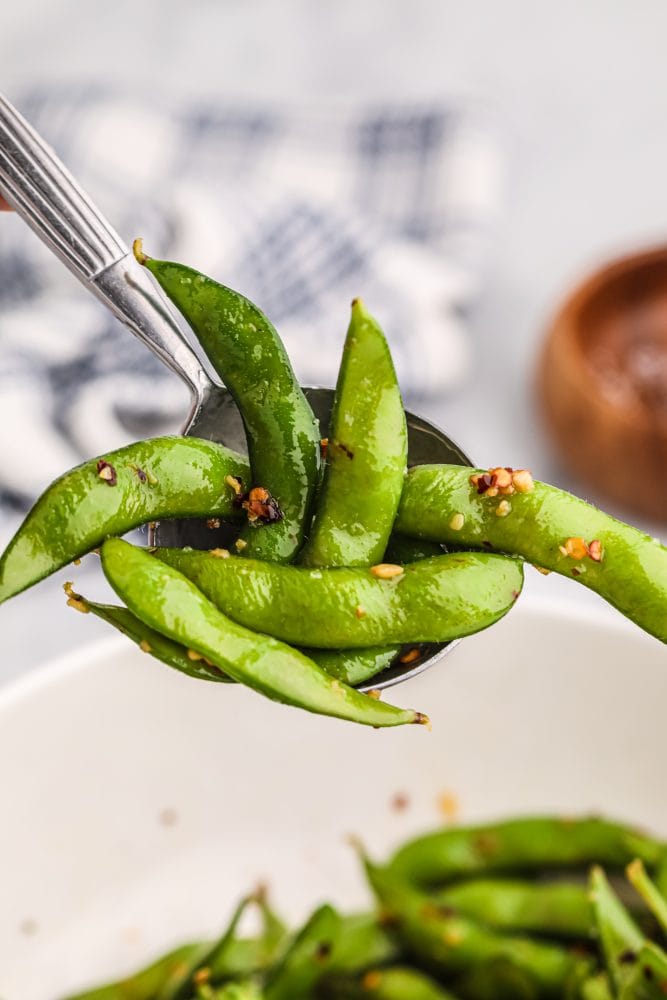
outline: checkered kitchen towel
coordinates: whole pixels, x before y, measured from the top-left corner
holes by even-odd
[[[480,263],[502,203],[504,157],[493,117],[469,106],[327,110],[230,107],[219,101],[167,109],[99,89],[51,89],[16,97],[17,105],[54,147],[127,241],[140,234],[150,254],[183,260],[238,289],[260,304],[280,331],[303,383],[333,385],[352,298],[360,294],[382,323],[391,343],[406,398],[440,393],[462,379],[469,355],[463,317],[478,287]],[[187,410],[187,397],[180,382],[70,276],[17,217],[0,216],[0,502],[6,512],[26,506],[50,480],[78,461],[143,435],[178,430]]]

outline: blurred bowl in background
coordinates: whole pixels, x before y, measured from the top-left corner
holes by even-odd
[[[591,276],[566,300],[550,328],[538,364],[538,397],[550,432],[565,464],[598,498],[612,501],[638,514],[667,521],[667,246],[617,259]]]

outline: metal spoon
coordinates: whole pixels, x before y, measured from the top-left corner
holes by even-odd
[[[180,329],[163,294],[56,155],[4,96],[0,94],[0,193],[50,249],[125,325],[186,383],[193,401],[182,434],[218,441],[238,451],[246,452],[245,436],[240,415],[228,391],[210,377],[199,356]],[[472,464],[463,451],[433,424],[408,412],[408,460],[410,465],[430,463]],[[212,543],[211,532],[200,521],[166,521],[157,526],[152,540],[159,544],[208,548]],[[440,660],[456,643],[424,645],[420,659],[407,665],[396,662],[366,687],[384,688],[410,678]],[[327,433],[333,397],[332,389],[305,388],[305,392],[325,437]]]

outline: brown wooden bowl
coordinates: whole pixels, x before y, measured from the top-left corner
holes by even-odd
[[[660,247],[612,262],[586,280],[564,304],[550,328],[538,364],[538,395],[547,426],[566,465],[590,488],[596,499],[607,499],[641,515],[667,521],[667,247]]]

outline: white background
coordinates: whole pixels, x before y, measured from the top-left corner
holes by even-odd
[[[314,0],[115,0],[110,4],[91,0],[3,0],[0,30],[0,85],[11,98],[27,84],[70,79],[121,79],[137,88],[277,100],[295,98],[451,99],[455,95],[479,97],[495,106],[505,125],[511,161],[510,201],[471,331],[475,347],[475,380],[452,397],[426,405],[423,413],[440,424],[481,464],[528,465],[538,477],[569,485],[542,437],[531,401],[531,374],[541,335],[561,296],[584,271],[616,252],[663,239],[667,218],[667,5],[659,0],[504,0],[340,0],[331,3]],[[95,637],[100,623],[75,621],[58,597],[56,583],[48,583],[0,608],[0,629],[5,662],[0,682],[53,654]],[[550,578],[538,585],[558,598],[582,599],[581,589]]]

